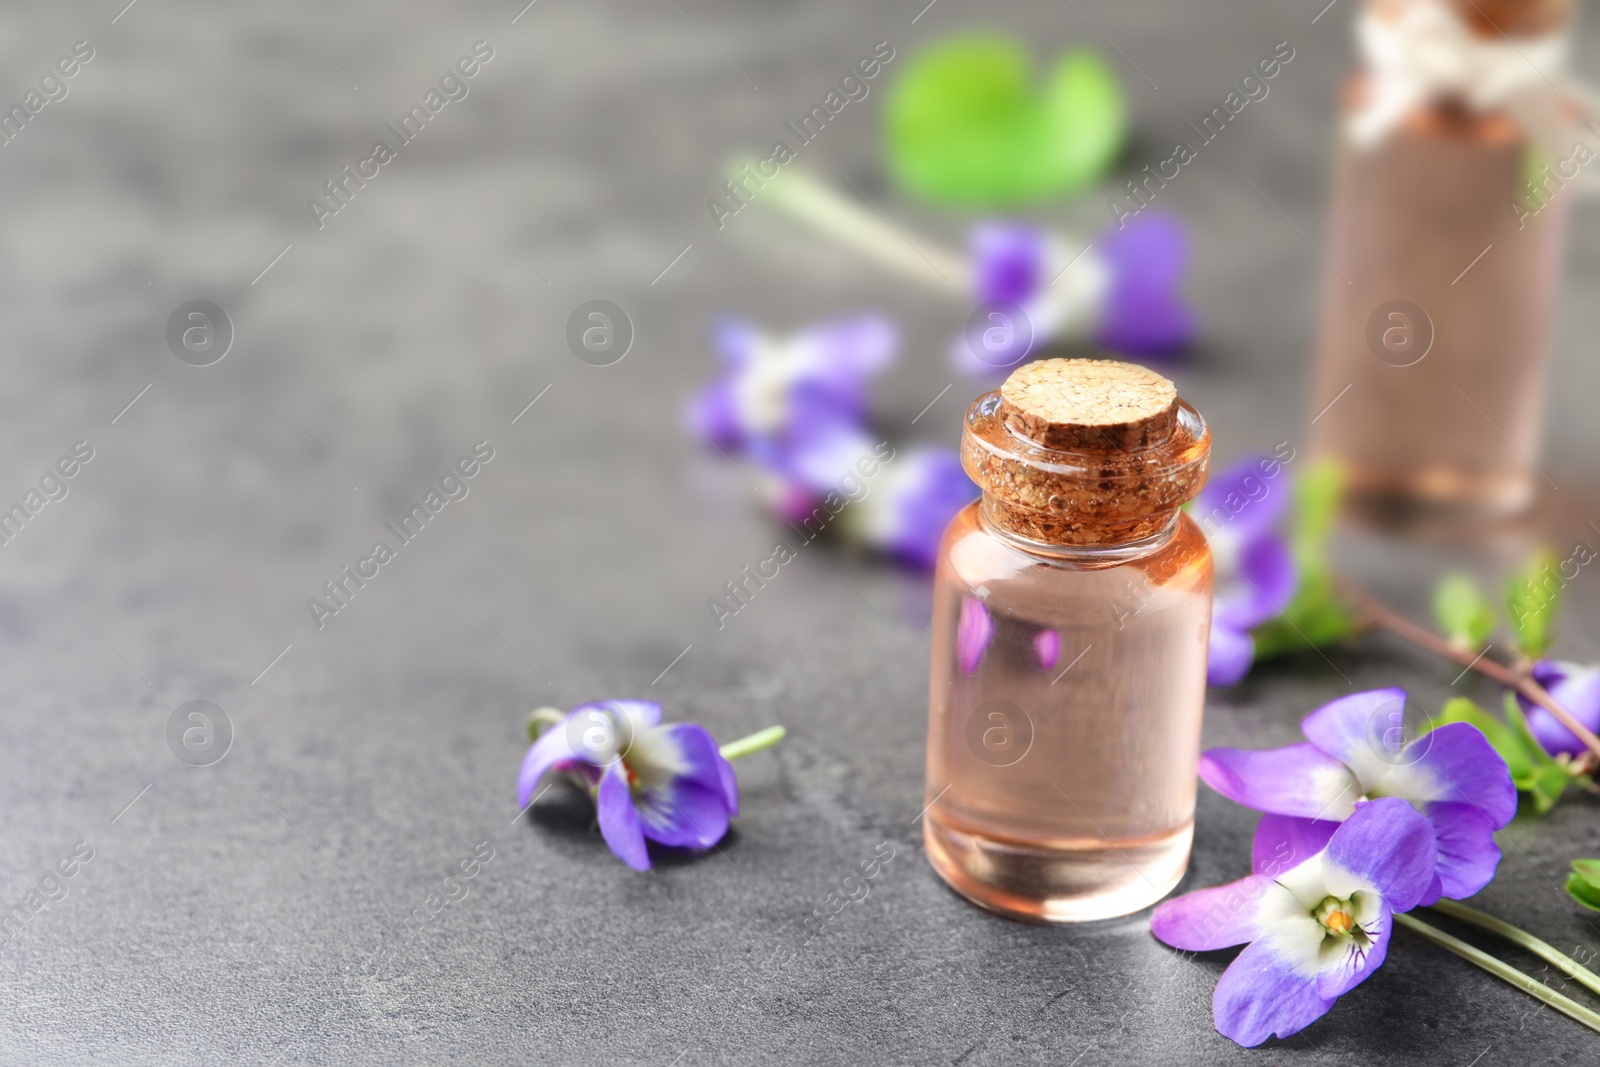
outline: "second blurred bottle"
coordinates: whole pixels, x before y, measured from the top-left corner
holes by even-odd
[[[1364,64],[1347,87],[1330,225],[1312,414],[1316,450],[1344,463],[1353,510],[1384,523],[1485,518],[1521,510],[1535,495],[1550,336],[1571,185],[1600,148],[1600,130],[1574,122],[1577,113],[1560,85],[1571,5],[1562,0],[1370,0],[1357,25]]]

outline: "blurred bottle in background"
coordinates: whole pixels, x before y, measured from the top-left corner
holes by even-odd
[[[1576,123],[1580,111],[1562,86],[1572,8],[1569,0],[1370,0],[1357,25],[1363,65],[1347,85],[1334,186],[1312,409],[1314,449],[1345,465],[1350,510],[1379,525],[1411,527],[1515,514],[1531,501],[1542,477],[1537,470],[1550,336],[1571,186],[1600,147],[1600,131]]]

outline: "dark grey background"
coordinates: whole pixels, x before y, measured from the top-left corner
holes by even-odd
[[[969,307],[878,274],[825,245],[743,214],[717,233],[705,207],[729,154],[764,149],[874,42],[888,39],[902,58],[952,30],[998,25],[1048,51],[1088,42],[1112,57],[1135,103],[1135,164],[1154,160],[1280,39],[1297,58],[1163,196],[1193,227],[1205,341],[1172,375],[1214,425],[1219,460],[1302,438],[1318,252],[1328,182],[1335,90],[1350,60],[1350,0],[1313,22],[1321,3],[1003,4],[919,0],[744,4],[714,0],[539,0],[513,25],[522,0],[452,4],[74,0],[0,12],[0,100],[19,98],[75,40],[90,39],[97,56],[1,155],[0,300],[7,338],[0,438],[0,497],[9,505],[80,438],[96,458],[0,555],[0,638],[6,682],[0,725],[0,900],[16,900],[81,839],[96,855],[0,956],[0,1060],[10,1063],[833,1063],[1592,1063],[1597,1037],[1440,951],[1401,933],[1383,970],[1307,1032],[1265,1051],[1241,1052],[1211,1030],[1210,991],[1227,955],[1183,960],[1148,936],[1145,914],[1094,926],[1036,929],[983,915],[943,888],[920,855],[928,597],[924,579],[811,547],[719,633],[704,601],[780,537],[736,474],[697,444],[675,410],[711,372],[710,316],[736,309],[777,330],[871,306],[897,317],[907,342],[875,405],[901,429],[951,380],[944,353]],[[725,739],[780,721],[791,739],[742,765],[743,812],[720,852],[637,876],[614,859],[572,805],[512,822],[526,711],[604,696],[652,697]],[[1270,670],[1210,700],[1207,743],[1286,744],[1303,712],[1350,688],[1405,683],[1426,711],[1475,681],[1379,637]],[[1565,549],[1596,519],[1595,214],[1577,211],[1549,418],[1545,531]],[[1600,938],[1559,888],[1569,858],[1600,851],[1592,801],[1503,833],[1507,856],[1485,904],[1570,951]],[[496,457],[433,524],[319,633],[304,603],[480,439]],[[481,38],[496,54],[471,86],[319,233],[304,203]],[[814,172],[854,183],[910,229],[954,246],[963,224],[897,199],[876,166],[882,80],[803,151]],[[1254,816],[1203,791],[1189,888],[1242,875]],[[621,303],[638,331],[629,357],[603,370],[575,360],[562,341],[568,312],[596,297]],[[238,334],[228,358],[206,369],[179,363],[162,339],[172,309],[199,297],[225,306]],[[236,737],[220,764],[194,769],[167,749],[167,718],[193,698],[225,708]],[[1368,578],[1411,609],[1442,553],[1350,543]],[[885,840],[897,851],[870,893],[808,942],[798,923]],[[408,944],[401,922],[481,840],[495,851],[471,888]],[[1590,573],[1576,583],[1560,650],[1593,659],[1600,594]],[[972,386],[959,382],[914,429],[951,446]],[[1046,215],[1105,225],[1103,196]],[[1592,68],[1598,42],[1586,31],[1576,54]]]

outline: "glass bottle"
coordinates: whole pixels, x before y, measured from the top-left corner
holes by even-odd
[[[1198,526],[1178,509],[1203,486],[1209,457],[1210,431],[1168,380],[1144,368],[1112,361],[1049,359],[1024,365],[967,411],[962,440],[962,465],[984,493],[952,520],[941,543],[935,580],[924,835],[929,862],[950,886],[980,906],[1020,919],[1065,922],[1105,918],[1135,911],[1165,895],[1184,875],[1191,846],[1213,576],[1210,550]]]
[[[1333,193],[1311,414],[1313,451],[1342,462],[1350,511],[1382,526],[1437,526],[1516,513],[1530,502],[1542,477],[1537,471],[1549,346],[1572,177],[1600,145],[1600,131],[1579,129],[1564,92],[1557,88],[1571,3],[1566,0],[1372,0],[1361,16],[1360,35],[1365,62],[1347,87]]]

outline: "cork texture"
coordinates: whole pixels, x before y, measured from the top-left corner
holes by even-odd
[[[1114,546],[1152,536],[1167,528],[1176,510],[1200,491],[1208,470],[1210,433],[1202,417],[1179,398],[1171,381],[1145,368],[1110,360],[1048,359],[1015,370],[1002,388],[977,399],[968,411],[961,447],[963,467],[984,492],[983,511],[996,526],[1030,542],[1053,545]]]
[[[1020,367],[1010,375],[1000,390],[1004,420],[1011,429],[1049,449],[1097,451],[1106,450],[1130,451],[1151,446],[1171,435],[1178,397],[1172,381],[1142,366],[1110,360],[1056,358],[1041,360]]]

